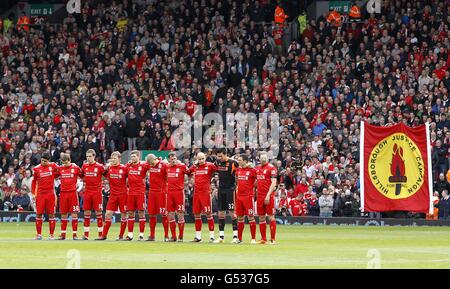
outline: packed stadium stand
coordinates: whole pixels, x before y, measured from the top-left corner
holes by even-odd
[[[450,84],[450,1],[383,1],[380,13],[368,13],[362,5],[360,18],[341,17],[339,21],[328,18],[328,11],[314,17],[304,11],[304,4],[292,9],[290,1],[179,0],[175,1],[82,1],[80,13],[64,14],[58,23],[30,24],[18,21],[20,14],[3,17],[0,38],[0,162],[1,210],[34,209],[30,192],[33,167],[39,164],[42,152],[50,150],[52,161],[59,163],[60,152],[70,153],[73,162],[82,166],[87,149],[95,149],[100,163],[106,163],[113,151],[145,150],[168,151],[176,149],[172,133],[178,126],[170,121],[175,112],[185,112],[191,116],[200,105],[204,113],[215,112],[225,117],[226,113],[280,113],[279,153],[272,161],[279,173],[276,206],[280,215],[359,216],[359,141],[361,120],[381,126],[402,122],[413,127],[429,121],[431,130],[433,181],[437,199],[444,199],[445,218],[449,217],[450,110],[449,92]],[[195,152],[204,151],[213,160],[215,151],[196,146],[191,150],[180,151],[180,159],[191,165]],[[258,149],[230,149],[229,154],[248,152],[257,163]],[[186,192],[192,192],[193,183],[187,183]]]

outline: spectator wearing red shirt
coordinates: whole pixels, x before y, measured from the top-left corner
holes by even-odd
[[[308,190],[309,185],[307,181],[305,176],[301,176],[301,182],[296,185],[294,190],[291,196],[289,197],[294,198],[296,198],[299,194],[303,194],[307,192]]]
[[[289,203],[289,211],[291,216],[305,216],[307,213],[306,208],[302,194],[298,194],[296,198],[292,199]]]

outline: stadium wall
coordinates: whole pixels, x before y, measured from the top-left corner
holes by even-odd
[[[281,225],[291,226],[289,225],[298,226],[296,225],[310,226],[314,225],[319,226],[450,226],[450,220],[436,220],[414,219],[394,219],[386,218],[382,219],[368,218],[352,218],[336,217],[332,218],[310,217],[276,217],[277,223]],[[37,214],[30,212],[0,212],[0,223],[7,223],[34,222]],[[185,219],[187,223],[194,223],[194,217],[186,214]],[[111,221],[114,223],[120,219],[120,214],[116,214]],[[57,222],[59,222],[60,215],[56,213]],[[81,213],[79,216],[81,223],[83,220]],[[159,216],[158,222],[161,221]],[[232,220],[228,219],[229,223]]]

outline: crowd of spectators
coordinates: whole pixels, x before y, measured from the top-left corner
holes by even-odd
[[[431,122],[432,161],[435,189],[442,198],[442,191],[449,190],[450,134],[449,96],[450,80],[450,6],[447,1],[410,1],[406,0],[384,1],[381,14],[363,14],[361,21],[336,27],[328,24],[324,15],[315,20],[309,19],[306,29],[291,37],[291,42],[280,47],[274,39],[273,11],[278,2],[267,0],[256,1],[204,0],[155,1],[87,1],[82,1],[81,14],[67,15],[61,24],[36,26],[25,32],[12,27],[0,35],[0,182],[3,204],[7,201],[17,207],[26,204],[21,192],[28,186],[32,167],[39,163],[41,152],[49,150],[54,161],[58,161],[60,152],[70,152],[73,162],[81,166],[87,149],[96,149],[99,162],[105,162],[113,150],[174,150],[172,115],[185,110],[190,116],[200,104],[205,112],[216,112],[223,115],[228,112],[278,112],[280,116],[280,153],[273,162],[279,170],[279,185],[277,199],[279,215],[359,216],[359,127],[361,119],[381,127],[402,121],[410,126]],[[186,151],[182,159],[189,163],[193,154],[203,148],[198,147]],[[247,149],[254,161],[258,151]],[[192,184],[188,184],[187,190],[192,191]]]

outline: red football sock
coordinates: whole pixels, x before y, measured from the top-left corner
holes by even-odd
[[[209,220],[208,218],[208,225],[209,231],[214,231],[214,220],[212,216]]]
[[[66,233],[68,221],[67,219],[61,219],[61,237],[65,238],[66,237]]]
[[[42,218],[36,218],[35,224],[36,228],[37,235],[42,235]]]
[[[128,218],[128,231],[129,233],[133,233],[134,229],[134,226],[135,220],[133,216],[132,218]]]
[[[196,218],[195,221],[195,229],[197,232],[201,231],[202,227],[202,221],[201,216],[200,218]]]
[[[259,225],[261,236],[262,240],[267,241],[266,232],[266,222],[264,221],[265,222],[260,222]]]
[[[106,239],[107,236],[112,222],[111,219],[106,219],[105,221],[105,225],[103,230],[102,237],[105,237]]]
[[[50,235],[53,235],[55,230],[56,225],[56,221],[55,218],[51,218],[50,220],[49,218],[49,227]]]
[[[170,220],[169,222],[171,234],[173,239],[176,239],[176,225],[175,220]]]
[[[238,221],[238,238],[241,242],[242,241],[242,237],[244,229],[244,221]]]
[[[146,220],[146,218],[140,218],[139,221],[139,225],[140,233],[142,233],[143,234],[145,230]]]
[[[72,218],[72,227],[73,235],[75,236],[77,234],[78,226],[78,218]]]
[[[168,218],[166,215],[163,215],[162,218],[162,222],[164,230],[164,237],[167,238],[168,238],[169,225]]]
[[[121,221],[120,230],[119,237],[122,238],[123,238],[124,233],[127,226],[127,218],[122,218]]]
[[[155,238],[155,232],[157,220],[157,217],[156,216],[152,216],[152,218],[151,216],[149,221],[150,229],[150,238]]]
[[[88,238],[89,236],[90,219],[90,217],[84,217],[84,236]]]
[[[256,237],[256,223],[255,221],[251,221],[252,222],[249,222],[250,225],[251,237],[253,241]]]
[[[98,232],[100,238],[102,236],[103,228],[103,218],[102,214],[97,214],[96,217],[97,220]]]
[[[272,220],[270,223],[270,224],[271,240],[275,240],[276,232],[276,220]]]
[[[183,220],[179,221],[181,220],[178,221],[179,237],[177,238],[182,239],[183,239],[184,229],[185,222],[184,219]]]

